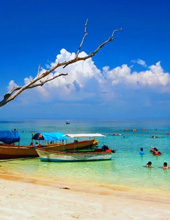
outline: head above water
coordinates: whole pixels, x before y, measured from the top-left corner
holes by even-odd
[[[153,165],[152,164],[152,162],[150,161],[146,164],[149,166]]]
[[[164,162],[163,166],[166,167],[167,167],[168,163],[167,165],[167,162]]]

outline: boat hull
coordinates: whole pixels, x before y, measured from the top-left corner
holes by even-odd
[[[0,159],[12,159],[17,158],[34,157],[38,157],[38,154],[34,147],[26,146],[19,146],[7,144],[0,144]],[[97,145],[98,142],[93,140],[86,140],[84,141],[80,141],[75,143],[59,144],[53,144],[40,147],[40,148],[51,149],[59,151],[68,150],[79,149],[88,147],[92,147],[96,145]]]
[[[32,148],[28,146],[18,146],[4,145],[0,145],[0,159],[12,159],[16,158],[33,157],[37,157],[38,155],[35,149],[36,148]]]
[[[87,161],[111,160],[112,156],[111,152],[77,152],[73,153],[67,152],[60,152],[44,149],[36,149],[36,150],[39,155],[41,161],[54,162],[70,162]]]
[[[44,147],[44,149],[52,150],[57,151],[71,150],[78,149],[79,149],[94,147],[98,144],[98,141],[92,140],[83,140],[85,141],[80,141],[69,143],[64,144],[52,145],[54,144]]]

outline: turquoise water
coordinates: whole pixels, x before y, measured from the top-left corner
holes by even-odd
[[[170,120],[140,121],[71,121],[71,124],[67,125],[66,126],[65,121],[51,120],[41,120],[37,121],[30,121],[0,122],[0,130],[18,128],[21,136],[21,144],[30,144],[32,132],[54,132],[59,131],[65,133],[101,133],[107,136],[104,138],[98,138],[100,147],[104,144],[108,145],[111,148],[116,150],[116,153],[112,157],[111,161],[79,162],[56,163],[42,162],[38,158],[28,159],[24,159],[6,160],[0,161],[1,172],[7,172],[21,175],[22,174],[28,175],[33,177],[37,176],[49,179],[62,178],[74,178],[75,181],[94,182],[105,184],[128,186],[133,187],[152,188],[160,190],[170,191],[170,170],[164,170],[160,168],[165,160],[170,166],[170,136],[166,134],[170,132]],[[157,147],[163,154],[162,156],[153,156],[149,151],[153,146]],[[153,169],[148,169],[143,166],[149,161],[152,161],[153,165]],[[139,156],[139,150],[142,146],[144,149],[144,156]],[[122,134],[119,136],[113,136],[114,133]],[[159,137],[155,139],[150,137],[154,135]],[[131,131],[136,128],[136,132]],[[143,128],[147,129],[144,132]],[[127,131],[124,129],[130,129]]]

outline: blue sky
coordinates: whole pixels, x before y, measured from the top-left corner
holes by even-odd
[[[82,49],[82,53],[89,53],[109,37],[114,29],[123,28],[123,31],[116,34],[116,39],[107,45],[93,58],[84,63],[80,63],[68,67],[65,71],[69,73],[69,76],[48,84],[42,88],[26,91],[15,100],[0,109],[0,120],[17,119],[51,118],[60,119],[121,119],[170,118],[170,21],[170,0],[118,0],[120,1],[108,0],[103,1],[97,0],[89,1],[67,0],[63,1],[53,0],[31,0],[27,1],[15,0],[0,1],[0,62],[1,66],[0,99],[10,86],[16,85],[24,85],[31,77],[35,77],[39,64],[45,69],[57,62],[65,58],[69,59],[77,51],[83,35],[84,29],[83,25],[88,17],[89,20],[87,29],[88,35]]]

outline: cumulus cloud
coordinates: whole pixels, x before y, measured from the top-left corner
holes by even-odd
[[[63,69],[63,67],[58,68],[58,69],[53,72],[54,75],[58,75],[62,73],[68,73],[68,76],[64,77],[59,77],[43,86],[43,90],[42,88],[37,88],[41,93],[44,96],[48,97],[48,94],[51,93],[55,92],[55,93],[63,98],[68,96],[68,94],[72,94],[70,98],[74,96],[76,92],[80,92],[80,90],[84,89],[89,82],[89,81],[94,80],[99,81],[102,77],[101,72],[94,64],[94,63],[91,58],[85,61],[80,61],[76,63],[70,65]],[[75,53],[71,53],[65,50],[65,49],[61,49],[59,56],[58,54],[54,63],[51,63],[50,67],[53,67],[56,63],[61,62],[72,59],[75,57]],[[81,52],[79,56],[83,56],[87,55],[85,52]]]
[[[165,73],[162,67],[161,66],[160,62],[158,62],[154,65],[152,65],[148,67],[148,70],[139,72],[132,72],[131,68],[124,64],[121,66],[114,68],[115,69],[105,71],[106,79],[107,81],[111,80],[112,85],[121,85],[123,84],[131,87],[131,89],[138,87],[145,87],[154,88],[157,86],[161,87],[163,89],[167,88],[168,89],[169,89],[170,81],[170,75],[169,73]]]
[[[132,67],[127,65],[128,64],[123,64],[112,69],[106,66],[101,70],[97,68],[91,57],[90,59],[72,64],[63,69],[62,66],[53,72],[49,77],[63,73],[68,73],[68,76],[56,78],[55,80],[49,82],[42,87],[38,87],[32,91],[40,93],[40,98],[45,99],[77,100],[92,99],[106,99],[106,95],[103,95],[109,93],[109,97],[113,98],[117,97],[117,93],[116,88],[121,88],[122,94],[125,88],[134,91],[137,89],[145,90],[146,88],[155,91],[155,89],[165,93],[170,93],[170,74],[165,72],[162,67],[160,61],[150,66],[144,71],[136,72],[138,71],[132,71]],[[64,49],[62,49],[56,57],[56,61],[48,65],[52,68],[56,63],[61,62],[75,58],[75,53],[71,53]],[[133,62],[146,67],[146,61],[139,59]],[[14,81],[10,81],[9,88],[11,88],[16,85]],[[28,83],[32,78],[31,76],[25,79],[25,83]],[[80,52],[80,56],[88,55],[84,52]],[[46,70],[42,69],[41,73]]]

